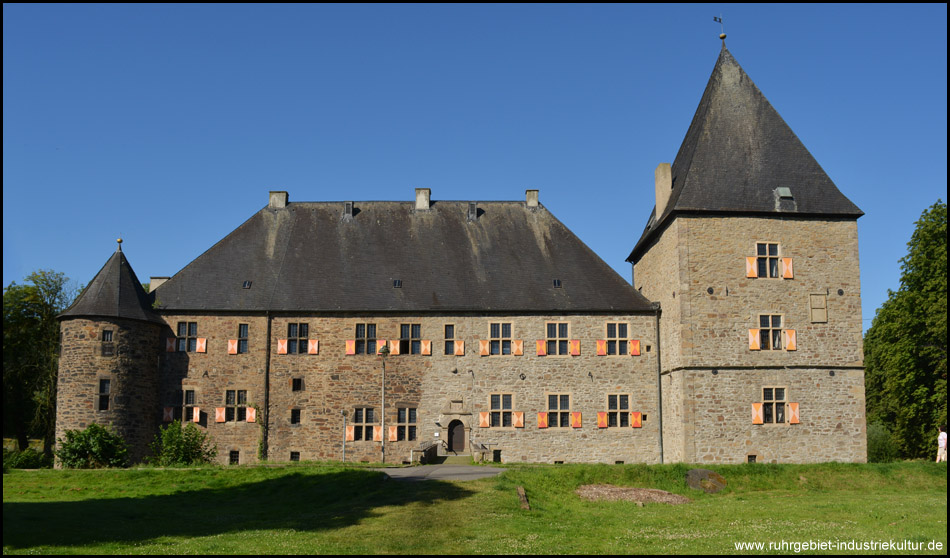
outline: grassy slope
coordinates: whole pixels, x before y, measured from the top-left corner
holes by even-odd
[[[940,541],[947,552],[947,465],[915,462],[883,465],[748,465],[713,467],[730,482],[726,491],[713,496],[689,490],[683,480],[688,467],[681,465],[659,466],[513,466],[501,477],[463,483],[398,483],[369,470],[324,466],[273,468],[214,468],[199,470],[63,471],[16,471],[3,477],[3,553],[680,553],[733,553],[736,541],[905,541]],[[677,506],[620,502],[586,502],[573,495],[576,487],[592,482],[663,489],[693,498],[692,504]],[[521,511],[514,487],[525,486],[533,509]]]

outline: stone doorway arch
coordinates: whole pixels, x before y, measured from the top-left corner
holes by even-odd
[[[448,426],[448,451],[457,453],[466,451],[466,436],[465,427],[462,421],[457,419],[451,421]]]

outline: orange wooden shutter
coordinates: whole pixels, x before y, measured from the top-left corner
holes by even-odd
[[[490,352],[490,344],[489,340],[479,340],[479,356],[489,356]]]
[[[425,356],[431,356],[431,344],[432,344],[431,340],[421,340],[421,354]]]
[[[580,340],[570,340],[570,351],[572,356],[579,356],[581,353],[580,344]]]
[[[764,424],[764,417],[763,412],[762,403],[752,403],[752,424]]]
[[[518,428],[524,428],[524,412],[513,412],[512,415],[513,423],[513,427]]]
[[[491,426],[490,419],[490,412],[479,412],[479,428],[487,428]]]
[[[537,413],[538,423],[538,429],[544,428],[548,428],[548,413],[544,412]]]
[[[634,339],[628,340],[628,348],[630,356],[640,356],[641,354],[640,340]]]
[[[380,425],[373,425],[373,441],[382,441],[383,437],[382,426]]]
[[[597,412],[597,424],[598,428],[608,428],[608,416],[607,412]]]
[[[599,356],[605,356],[607,353],[607,344],[606,340],[596,340],[596,354]]]
[[[163,407],[163,422],[172,422],[174,419],[174,407]]]
[[[512,340],[512,354],[516,356],[522,356],[524,349],[524,344],[523,340]]]
[[[277,339],[277,354],[283,355],[288,353],[288,339]]]
[[[786,350],[791,351],[797,350],[797,340],[796,331],[790,329],[784,331],[785,339],[785,346]]]
[[[389,345],[390,355],[400,355],[400,340],[390,340]]]
[[[642,428],[642,412],[630,412],[631,422],[631,427],[636,428]]]
[[[760,329],[749,329],[748,334],[749,350],[760,350],[760,335],[759,337]]]
[[[352,425],[347,425],[345,428],[345,441],[355,441],[355,427]]]
[[[758,276],[757,269],[757,257],[746,257],[746,278],[755,278]]]
[[[782,258],[782,264],[783,270],[782,275],[784,279],[793,279],[794,277],[792,258]]]
[[[376,348],[377,346],[376,353],[377,355],[381,355],[383,351],[383,348],[387,346],[388,343],[387,340],[381,339],[377,339],[376,342]]]
[[[177,339],[173,337],[167,337],[166,340],[166,352],[176,352]]]
[[[207,351],[206,347],[207,347],[207,338],[197,338],[196,343],[196,353],[206,353]]]
[[[356,351],[355,340],[345,340],[345,355],[355,355]]]
[[[196,423],[200,423],[201,412],[199,407],[193,407],[192,410],[192,422]]]
[[[582,428],[582,412],[571,412],[571,426],[574,428]]]
[[[388,426],[388,441],[393,442],[398,441],[398,426]]]
[[[546,356],[546,341],[544,340],[537,340],[537,356]]]
[[[246,422],[251,423],[256,423],[256,408],[252,407],[246,407]]]
[[[788,403],[789,409],[789,424],[800,424],[799,403]]]
[[[454,343],[454,356],[464,356],[464,340],[456,340]]]
[[[215,423],[221,423],[226,421],[225,414],[225,408],[221,407],[215,409]]]
[[[308,354],[315,355],[319,353],[319,340],[315,339],[308,339]]]
[[[237,354],[238,342],[236,339],[229,339],[228,342],[228,354]]]

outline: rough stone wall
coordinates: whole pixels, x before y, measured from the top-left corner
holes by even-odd
[[[683,461],[705,463],[744,463],[753,454],[757,463],[866,462],[866,431],[863,371],[857,370],[799,369],[791,371],[773,369],[717,369],[715,374],[710,370],[679,370],[671,374],[680,387],[686,420]],[[799,403],[800,424],[752,424],[752,403],[763,402],[763,387],[785,387],[786,403]]]
[[[416,441],[386,442],[386,461],[403,462],[426,441],[439,443],[447,439],[449,423],[456,418],[466,426],[466,439],[499,451],[502,461],[553,462],[658,462],[654,316],[447,316],[353,317],[301,316],[275,316],[271,323],[270,354],[269,459],[286,462],[297,451],[301,460],[342,459],[345,416],[351,425],[355,408],[373,407],[379,425],[382,356],[345,354],[345,341],[355,338],[356,323],[376,323],[378,339],[399,340],[400,324],[420,324],[422,339],[432,341],[431,356],[401,354],[386,357],[386,426],[397,426],[397,408],[416,408]],[[266,317],[166,316],[170,336],[178,321],[196,321],[199,337],[207,338],[207,353],[163,353],[163,397],[166,405],[179,404],[181,389],[193,389],[202,412],[202,423],[219,446],[218,462],[227,463],[228,451],[239,450],[241,463],[255,461],[260,432],[255,425],[237,422],[215,423],[214,407],[223,406],[225,390],[247,389],[248,401],[263,404]],[[630,394],[632,410],[647,415],[642,428],[598,429],[597,411],[606,411],[608,394]],[[629,323],[629,338],[641,340],[641,356],[596,356],[596,340],[604,339],[607,321]],[[537,428],[537,413],[547,411],[547,394],[570,394],[572,411],[582,412],[582,428]],[[581,341],[581,356],[536,356],[536,340],[545,339],[546,322],[569,322],[569,338]],[[480,428],[478,414],[490,410],[491,393],[513,395],[513,411],[525,412],[525,428]],[[489,339],[489,323],[511,323],[513,340],[524,340],[523,356],[479,356],[479,339]],[[288,323],[307,323],[310,339],[319,340],[319,354],[278,354],[277,340],[286,338]],[[371,441],[351,441],[346,444],[346,460],[380,461],[382,444]],[[249,354],[227,355],[227,339],[234,338],[238,323],[249,323]],[[455,338],[465,342],[465,356],[444,355],[444,325],[454,324]],[[292,409],[300,410],[300,423],[291,424]],[[293,391],[295,377],[303,389]]]
[[[778,217],[703,217],[681,216],[676,218],[634,266],[635,284],[645,296],[662,303],[661,352],[664,374],[664,445],[666,461],[745,461],[749,453],[759,452],[757,460],[796,462],[866,459],[860,281],[856,222],[852,219],[830,220]],[[789,387],[791,400],[803,405],[802,425],[750,427],[751,403],[762,400],[761,388],[772,385]],[[796,331],[797,350],[749,350],[749,330],[759,328],[758,317],[764,314],[782,316],[783,328]],[[746,257],[756,256],[756,243],[778,243],[781,257],[792,259],[794,278],[746,278]],[[823,295],[827,304],[827,322],[812,322],[809,295]],[[738,375],[747,390],[722,389],[726,376]],[[811,426],[805,427],[805,399],[810,409]]]
[[[61,322],[61,349],[57,389],[56,439],[62,438],[67,430],[82,430],[94,423],[111,427],[128,442],[131,460],[139,462],[148,454],[148,447],[154,438],[160,416],[155,414],[158,404],[157,340],[159,325],[120,319],[68,319]],[[104,379],[110,380],[109,410],[98,410],[99,383]],[[113,355],[103,354],[102,333],[105,329],[113,332]]]

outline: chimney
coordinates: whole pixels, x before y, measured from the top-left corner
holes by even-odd
[[[153,276],[154,277],[150,277],[150,280],[148,292],[153,292],[162,284],[171,278],[166,276],[157,277]]]
[[[539,190],[533,189],[535,190],[526,190],[526,206],[529,208],[537,208],[539,205]]]
[[[288,201],[288,193],[285,191],[269,191],[269,202],[268,207],[275,209],[286,208]]]
[[[665,210],[671,194],[672,186],[671,167],[669,163],[660,163],[657,167],[655,171],[656,220],[660,218]]]
[[[415,194],[416,198],[415,205],[416,210],[428,211],[430,208],[430,201],[431,189],[427,188],[415,188]]]

